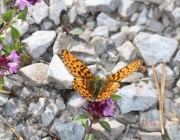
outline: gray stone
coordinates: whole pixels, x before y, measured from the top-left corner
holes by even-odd
[[[75,21],[76,24],[80,26],[84,25],[85,19],[85,17],[82,17],[77,15]]]
[[[55,102],[57,106],[60,111],[65,109],[66,108],[66,104],[65,106],[63,99],[58,98],[58,100],[57,98]]]
[[[42,20],[46,18],[48,15],[48,8],[47,4],[43,1],[40,3],[38,3],[34,6],[32,6],[28,7],[28,14],[26,18],[28,18],[28,17],[35,21],[35,23],[40,24]],[[33,24],[32,23],[27,20],[29,24]]]
[[[148,131],[159,131],[161,130],[160,123],[159,111],[155,109],[153,110],[151,110],[147,112],[145,112],[141,114],[140,115],[139,121],[140,123],[141,128],[142,128]]]
[[[46,110],[42,113],[41,117],[42,115],[42,125],[44,126],[48,126],[53,120],[55,118],[58,111],[58,107],[55,105],[57,104],[51,103],[46,107]]]
[[[29,54],[34,58],[39,58],[46,50],[54,41],[56,36],[56,32],[54,31],[36,31],[36,32],[32,34],[32,35],[27,38],[23,40],[22,39],[22,43]]]
[[[104,139],[113,140],[117,139],[124,130],[125,128],[125,126],[117,121],[113,118],[108,117],[110,118],[105,117],[107,118],[100,119],[107,122],[108,122],[109,126],[110,124],[111,129],[111,133],[110,133],[107,131],[98,123],[92,125],[92,132],[97,136],[100,138]]]
[[[136,50],[132,43],[129,41],[126,42],[121,45],[122,46],[117,47],[117,51],[119,52],[120,58],[123,58],[121,60],[129,61],[133,60],[137,57]]]
[[[38,104],[37,102],[33,107],[32,112],[33,117],[35,117],[41,115],[43,113],[45,106],[47,102],[47,99],[43,98],[39,98]]]
[[[31,94],[31,90],[26,87],[23,87],[22,92],[21,90],[21,95],[20,96],[24,99],[25,99]]]
[[[169,26],[170,23],[167,15],[164,14],[162,18],[163,23],[165,27]]]
[[[146,3],[146,2],[158,4],[161,4],[162,0],[132,0],[135,1],[142,2]]]
[[[95,28],[93,32],[90,36],[91,37],[97,36],[108,37],[108,27],[106,26],[97,26],[99,27]]]
[[[136,13],[132,14],[132,16],[130,17],[130,21],[133,22],[135,22],[137,19],[139,15],[138,13]]]
[[[157,33],[161,33],[163,30],[164,29],[164,25],[161,23],[155,20],[151,19],[150,19],[146,25],[147,25],[146,28],[146,29]]]
[[[121,0],[121,3],[118,9],[119,14],[123,17],[127,17],[134,13],[135,13],[139,6],[138,2],[135,2],[131,0]]]
[[[175,101],[173,109],[173,113],[180,121],[180,98],[177,98]]]
[[[139,133],[142,140],[162,140],[161,132],[141,132]]]
[[[43,20],[42,24],[43,28],[43,29],[47,30],[50,30],[53,26],[53,22],[50,20],[49,19],[45,19],[46,20]]]
[[[76,7],[74,6],[73,6],[68,13],[69,21],[70,23],[74,23],[75,19],[76,19],[77,11]]]
[[[2,93],[0,93],[0,106],[4,105],[4,104],[8,101],[9,95]]]
[[[19,70],[19,75],[21,75],[24,80],[28,82],[25,84],[29,85],[34,86],[39,86],[43,85],[48,84],[47,78],[48,70],[49,66],[47,64],[41,63],[34,63],[36,64],[32,64],[28,66],[24,67]]]
[[[53,58],[49,66],[48,73],[48,81],[50,82],[54,82],[58,84],[63,88],[70,89],[72,88],[72,82],[74,78],[69,72],[61,60],[58,56],[58,55],[55,54],[53,57]]]
[[[117,31],[118,30],[120,26],[120,22],[115,20],[115,19],[112,18],[108,15],[102,12],[97,16],[97,22],[98,26],[104,25],[108,27],[109,31]]]
[[[119,58],[119,57],[115,55],[114,51],[108,50],[107,51],[108,57],[108,61],[115,62],[117,62]]]
[[[116,47],[119,47],[121,44],[122,46],[122,44],[126,38],[127,34],[126,32],[119,32],[121,33],[117,33],[111,36],[111,40],[114,42]]]
[[[146,8],[145,6],[139,15],[138,19],[137,20],[137,24],[144,24],[148,21],[148,17],[147,16],[148,12]]]
[[[116,119],[118,121],[124,124],[124,125],[131,124],[135,124],[136,122],[134,115],[128,114],[119,114]]]
[[[54,20],[54,22],[57,26],[60,22],[59,16],[61,12],[63,9],[67,10],[67,8],[63,0],[50,0],[49,3],[49,20],[50,18],[53,22]]]
[[[78,36],[88,42],[90,41],[90,36],[92,33],[93,32],[88,30],[90,29],[86,29],[83,33]]]
[[[22,87],[22,85],[24,81],[24,79],[20,76],[18,74],[14,74],[12,75],[4,76],[4,86],[8,88],[9,89],[17,88],[18,87]]]
[[[94,22],[93,17],[90,17],[85,20],[87,20],[86,23],[86,28],[90,30],[90,31],[93,30],[94,30],[95,24],[95,20]]]
[[[88,11],[96,12],[97,11],[113,11],[120,5],[120,1],[118,0],[105,0],[107,1],[98,0],[94,1],[90,0],[86,0],[85,2],[86,8]]]
[[[172,14],[173,18],[175,23],[173,24],[178,25],[180,24],[180,7],[176,7],[173,11]]]
[[[11,131],[7,131],[4,133],[0,134],[0,140],[12,140],[13,138],[13,133]]]
[[[177,122],[173,122],[167,121],[165,127],[166,129],[170,140],[179,140],[180,138],[180,126]]]
[[[143,32],[145,28],[145,26],[141,25],[134,25],[136,26],[131,26],[128,31],[128,36],[129,40],[133,40],[136,35],[140,32]]]
[[[117,103],[121,111],[121,114],[125,114],[131,111],[142,111],[147,109],[153,105],[157,102],[157,92],[155,88],[149,83],[147,84],[143,82],[139,82],[141,83],[135,84],[134,83],[128,86],[126,86],[118,90],[116,93],[117,94],[121,96],[121,99],[117,101]]]
[[[135,38],[133,42],[135,42],[134,43],[138,49],[142,56],[144,61],[145,61],[146,65],[150,66],[159,62],[169,62],[174,53],[177,48],[178,42],[174,39],[160,36],[160,35],[155,34],[153,35],[146,33],[140,32]],[[160,40],[162,41],[159,41]]]
[[[57,136],[62,140],[79,140],[83,139],[85,131],[84,127],[82,125],[76,124],[72,122],[68,122],[68,123],[57,125],[55,128]]]

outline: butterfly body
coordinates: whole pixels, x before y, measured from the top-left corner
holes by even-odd
[[[96,78],[91,72],[83,63],[82,61],[78,59],[78,58],[68,51],[66,50],[62,50],[62,60],[68,69],[75,77],[73,83],[73,87],[85,98],[89,101],[101,101],[107,99],[118,89],[120,85],[120,81],[128,76],[136,70],[138,69],[142,62],[142,60],[138,60],[119,70],[119,71],[110,76],[107,80],[99,78]]]

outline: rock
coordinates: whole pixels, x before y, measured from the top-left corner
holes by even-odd
[[[76,15],[75,23],[80,26],[84,25],[85,19],[85,17],[77,16]]]
[[[95,20],[94,22],[93,17],[90,17],[86,19],[86,28],[90,30],[90,31],[94,30],[95,24]]]
[[[165,76],[166,78],[165,79],[167,82],[172,80],[174,76],[174,73],[169,66],[166,66],[165,69]],[[156,66],[155,68],[157,75],[159,83],[160,81],[161,83],[162,69],[163,64],[160,64]],[[152,68],[148,68],[148,75],[152,78],[150,79],[154,79],[154,77]]]
[[[117,33],[111,36],[111,40],[114,42],[116,47],[119,47],[121,44],[122,46],[122,44],[126,38],[127,34],[126,32],[119,32],[121,33]]]
[[[71,53],[71,51],[76,52],[80,53],[78,52],[80,52],[91,55],[95,55],[96,54],[95,51],[94,46],[90,44],[86,43],[83,40],[82,42],[80,38],[79,41],[77,37],[77,40],[72,38],[73,37],[67,36],[67,37],[64,35],[60,33],[57,38],[54,44],[53,49],[53,53],[56,54],[61,54],[61,51],[64,49],[70,50]]]
[[[94,1],[90,0],[86,0],[85,3],[85,4],[87,11],[91,12],[104,11],[113,11],[120,5],[120,1],[118,0],[108,0],[104,1],[98,0]]]
[[[150,19],[146,25],[147,25],[146,28],[148,30],[153,31],[151,32],[161,33],[163,31],[164,27],[165,26],[161,23],[155,20],[151,19]]]
[[[129,40],[133,40],[136,35],[140,32],[143,32],[145,28],[145,26],[141,25],[134,25],[136,26],[131,26],[128,31],[128,36]]]
[[[90,36],[92,33],[93,32],[88,30],[90,29],[86,29],[81,35],[78,36],[82,39],[83,39],[88,42],[90,41]]]
[[[139,133],[142,140],[162,140],[161,133],[162,132],[141,132]]]
[[[108,27],[106,26],[98,26],[93,32],[90,36],[91,37],[97,36],[108,37]]]
[[[49,66],[47,64],[41,63],[34,63],[36,64],[32,64],[28,66],[21,68],[18,73],[19,73],[20,76],[22,76],[22,78],[26,81],[28,82],[25,84],[32,86],[39,86],[43,85],[48,84],[47,78],[48,70]]]
[[[118,9],[118,13],[123,17],[127,17],[133,14],[134,13],[135,13],[139,6],[139,4],[140,3],[129,0],[121,0],[121,3]]]
[[[0,106],[2,106],[8,101],[9,95],[2,93],[0,93]]]
[[[141,82],[137,84],[134,83],[128,86],[123,87],[115,93],[121,96],[121,99],[117,101],[117,103],[121,111],[121,114],[125,114],[131,111],[142,111],[147,109],[153,105],[157,102],[157,93],[156,89],[154,89],[150,83],[147,84],[143,82]]]
[[[62,140],[79,140],[83,139],[85,131],[84,127],[83,126],[72,122],[68,122],[68,123],[58,125],[55,127],[56,133],[59,139],[60,138]]]
[[[177,98],[175,101],[173,109],[173,113],[180,121],[180,98]]]
[[[66,104],[65,106],[63,99],[58,98],[57,100],[56,98],[56,102],[55,102],[57,106],[60,111],[65,109],[66,108]]]
[[[8,88],[9,89],[13,89],[18,88],[24,86],[22,85],[24,81],[24,79],[22,77],[17,74],[12,74],[14,75],[10,75],[4,76],[4,86]]]
[[[165,27],[169,26],[170,23],[167,15],[164,14],[162,18],[163,23]]]
[[[0,135],[0,139],[3,140],[12,140],[13,138],[13,133],[10,131],[6,131],[5,133],[1,133]]]
[[[32,20],[34,20],[36,24],[40,24],[42,20],[46,18],[48,15],[48,8],[47,4],[43,1],[40,3],[38,3],[34,6],[32,6],[28,7],[28,13],[27,18],[30,17],[28,18],[32,18]],[[33,23],[29,22],[27,23],[31,24]]]
[[[138,13],[136,13],[132,14],[132,16],[130,17],[130,21],[133,22],[135,22],[137,19],[139,15]]]
[[[174,39],[169,38],[161,36],[157,34],[152,35],[147,33],[141,32],[135,37],[133,42],[138,49],[142,56],[144,61],[145,61],[146,65],[150,66],[159,62],[169,62],[174,53],[177,48],[178,42]],[[160,40],[162,41],[159,41]]]
[[[119,58],[119,57],[115,55],[114,51],[108,50],[107,51],[108,57],[108,61],[115,62],[117,62]]]
[[[51,103],[46,107],[46,110],[42,113],[41,117],[42,115],[42,125],[44,126],[48,126],[53,120],[55,118],[58,111],[58,107],[55,105],[57,104]]]
[[[63,88],[70,89],[72,88],[72,82],[74,78],[68,71],[67,69],[59,57],[55,54],[53,57],[53,58],[49,66],[48,73],[48,81],[50,82],[54,82],[60,85],[62,89]]]
[[[132,43],[128,41],[124,43],[120,46],[118,47],[117,48],[118,53],[119,51],[120,58],[123,58],[121,60],[129,61],[133,60],[137,57],[136,50]]]
[[[59,16],[61,12],[63,9],[67,10],[67,8],[63,0],[50,0],[49,3],[49,17],[48,15],[49,19],[52,19],[50,20],[54,21],[55,25],[58,25],[60,22]]]
[[[75,19],[76,19],[77,11],[76,7],[74,5],[70,10],[68,14],[69,20],[69,21],[71,24],[74,23]]]
[[[180,24],[180,7],[176,7],[173,11],[172,13],[174,24],[176,25]]]
[[[47,99],[43,98],[39,98],[39,99],[38,103],[35,104],[32,110],[32,114],[34,118],[35,117],[38,116],[42,114],[45,108],[46,102],[47,104]]]
[[[73,0],[63,0],[63,1],[67,8],[72,8],[73,2]]]
[[[20,95],[21,98],[25,99],[30,95],[32,91],[26,87],[23,87],[23,88]]]
[[[137,18],[137,23],[135,24],[143,24],[147,23],[148,19],[147,15],[148,13],[147,9],[146,8],[145,6],[139,15],[138,20]]]
[[[36,32],[32,34],[32,35],[27,38],[22,40],[22,43],[29,54],[34,58],[39,58],[46,50],[49,46],[53,43],[56,36],[56,35],[55,31],[36,31]]]
[[[140,125],[142,128],[148,131],[159,131],[161,130],[160,123],[159,111],[155,109],[153,110],[151,110],[147,112],[145,112],[141,114],[140,115],[140,120],[139,118]]]
[[[180,126],[177,122],[173,122],[167,121],[166,126],[165,124],[166,131],[167,129],[168,136],[170,139],[171,140],[176,140],[180,139]]]
[[[180,67],[179,65],[180,61],[180,50],[178,50],[173,60],[175,63],[176,64],[178,64],[176,65]]]
[[[107,131],[98,123],[92,125],[92,132],[96,135],[94,136],[98,136],[98,137],[103,139],[114,140],[118,138],[120,134],[124,131],[125,127],[125,126],[117,121],[113,118],[109,118],[105,117],[107,118],[101,119],[102,120],[108,122],[109,126],[110,124],[111,129],[111,133],[110,133]]]
[[[142,2],[146,3],[146,2],[158,4],[161,4],[162,0],[132,0],[135,1]]]
[[[131,124],[135,124],[136,122],[134,115],[128,114],[119,114],[116,119],[118,121],[124,124],[124,125]]]
[[[43,28],[43,29],[47,30],[50,30],[53,26],[53,22],[50,20],[49,19],[45,19],[46,20],[43,20],[42,24]]]
[[[172,115],[174,106],[174,101],[170,100],[172,99],[166,98],[165,98],[164,102],[165,114],[171,113]]]
[[[99,26],[103,25],[108,27],[109,31],[117,31],[118,30],[120,26],[120,22],[118,21],[117,21],[106,14],[102,12],[97,16],[97,20],[96,18],[97,22],[98,26]]]

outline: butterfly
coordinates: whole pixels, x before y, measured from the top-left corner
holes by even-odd
[[[83,97],[89,101],[96,102],[98,102],[107,99],[119,88],[120,84],[119,82],[131,74],[139,68],[142,62],[142,60],[139,60],[135,61],[124,67],[109,77],[107,80],[99,78],[96,78],[89,69],[85,66],[81,60],[80,60],[74,55],[67,50],[62,50],[61,57],[61,58],[63,62],[71,73],[75,76],[73,83],[73,85],[74,89],[78,91]]]

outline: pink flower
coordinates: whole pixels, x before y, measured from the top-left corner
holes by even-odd
[[[18,63],[14,62],[10,63],[8,63],[7,66],[9,66],[9,72],[12,73],[17,73],[18,67]]]
[[[113,114],[115,106],[113,102],[112,98],[98,102],[90,102],[89,100],[87,107],[87,111],[91,113],[92,115],[93,113],[93,116],[97,118],[105,116],[113,116]]]
[[[4,55],[0,57],[0,75],[4,75],[4,71],[8,69],[8,65],[7,67],[8,62],[5,56]]]
[[[24,10],[25,6],[29,7],[31,4],[26,0],[16,0],[15,5],[16,6],[17,6],[21,9],[19,10]]]
[[[3,46],[2,48],[2,44],[0,44],[0,50],[2,50]]]
[[[42,1],[40,0],[27,0],[31,5],[35,5],[36,3],[40,3]]]
[[[19,57],[14,49],[13,51],[12,49],[11,54],[12,55],[7,56],[6,59],[8,60],[12,60],[12,58],[14,62],[18,63],[19,61]]]

